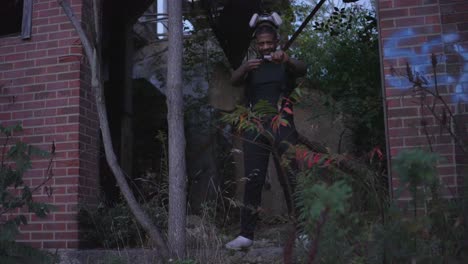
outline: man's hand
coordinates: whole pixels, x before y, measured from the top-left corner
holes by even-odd
[[[252,59],[247,61],[242,65],[244,74],[246,74],[251,71],[257,68],[261,65],[262,61],[261,59]]]
[[[275,63],[283,63],[298,76],[302,76],[306,74],[307,70],[307,65],[303,62],[299,60],[290,57],[287,53],[282,50],[274,51],[271,55],[271,60]]]
[[[239,68],[232,72],[231,79],[231,83],[236,86],[242,84],[247,74],[251,71],[257,68],[262,64],[262,60],[260,59],[253,59],[247,61],[239,67]]]
[[[271,55],[271,60],[275,63],[285,63],[289,62],[289,55],[285,52],[281,50],[280,50],[273,52]]]

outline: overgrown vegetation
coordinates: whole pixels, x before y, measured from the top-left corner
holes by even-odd
[[[51,157],[49,153],[19,140],[12,142],[12,137],[15,132],[21,132],[23,128],[19,125],[5,127],[0,123],[0,140],[2,140],[0,148],[0,263],[14,263],[30,262],[39,263],[53,263],[54,259],[52,255],[14,241],[19,232],[19,226],[28,224],[27,213],[32,213],[39,217],[46,217],[50,212],[52,208],[49,204],[34,201],[32,195],[47,183],[51,176],[51,170],[52,158],[49,162],[49,165],[45,179],[40,185],[33,188],[25,183],[23,179],[25,173],[32,168],[32,155],[41,158],[46,158]]]
[[[304,105],[314,105],[318,102],[329,108],[331,113],[335,113],[336,118],[341,118],[345,126],[351,133],[351,140],[354,144],[354,154],[360,156],[364,155],[378,145],[382,150],[385,146],[384,136],[383,107],[381,92],[381,83],[378,44],[377,22],[374,11],[357,6],[339,8],[334,7],[333,11],[323,14],[314,20],[312,24],[307,27],[292,50],[298,57],[310,64],[307,79],[307,83],[303,86],[319,93],[320,97],[314,94],[314,98],[303,100]],[[312,8],[308,5],[298,5],[296,8],[298,17],[304,17]],[[311,118],[315,118],[313,112]]]
[[[356,206],[352,203],[362,203],[364,200],[357,200],[352,196],[363,197],[383,197],[373,189],[368,189],[363,196],[362,189],[356,188],[356,181],[364,185],[367,178],[362,175],[345,173],[340,165],[347,157],[336,154],[326,154],[310,151],[299,145],[290,147],[289,153],[299,162],[300,173],[296,201],[300,211],[298,224],[301,241],[297,254],[302,263],[404,263],[412,261],[433,261],[433,263],[452,263],[465,257],[462,252],[463,232],[464,228],[461,222],[461,211],[456,201],[444,199],[440,193],[443,187],[438,180],[436,168],[438,155],[419,149],[403,151],[394,159],[394,171],[398,174],[403,190],[409,190],[410,195],[407,206],[399,205],[399,195],[392,201],[386,199],[383,208],[376,208],[369,206]],[[269,120],[281,119],[281,113],[274,113],[272,107],[266,107],[266,103],[261,102],[252,110],[240,107],[234,112],[225,116],[224,120],[230,122],[241,130],[254,130],[261,134],[265,134],[265,126],[275,126],[274,122],[264,122]],[[292,247],[286,245],[285,251],[292,258]],[[285,263],[292,263],[290,259],[285,259]],[[279,122],[283,125],[289,124]]]

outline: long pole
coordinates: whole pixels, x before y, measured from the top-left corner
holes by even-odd
[[[283,51],[287,50],[295,40],[309,22],[321,7],[324,3],[327,0],[321,0],[315,7],[312,11],[303,22],[300,26],[294,33],[290,39],[288,41],[282,48]]]

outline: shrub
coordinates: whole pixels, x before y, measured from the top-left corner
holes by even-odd
[[[32,167],[31,157],[36,156],[42,158],[50,157],[49,153],[36,148],[21,141],[17,141],[10,145],[13,132],[19,132],[23,129],[19,125],[6,127],[0,124],[0,135],[3,142],[0,148],[0,263],[17,263],[20,261],[34,261],[34,263],[52,263],[53,259],[50,255],[30,247],[26,245],[22,245],[15,242],[15,238],[19,233],[19,226],[28,224],[26,216],[22,213],[17,215],[13,215],[17,210],[25,208],[29,213],[33,213],[39,217],[43,217],[47,216],[52,208],[50,204],[34,202],[32,194],[48,182],[51,176],[50,169],[51,171],[52,157],[50,160],[48,173],[42,184],[32,189],[24,183],[23,179],[24,173]]]

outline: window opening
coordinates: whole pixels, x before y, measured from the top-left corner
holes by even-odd
[[[2,0],[2,8],[0,8],[0,36],[10,35],[15,34],[21,33],[22,29],[23,13],[23,6],[24,0]]]

